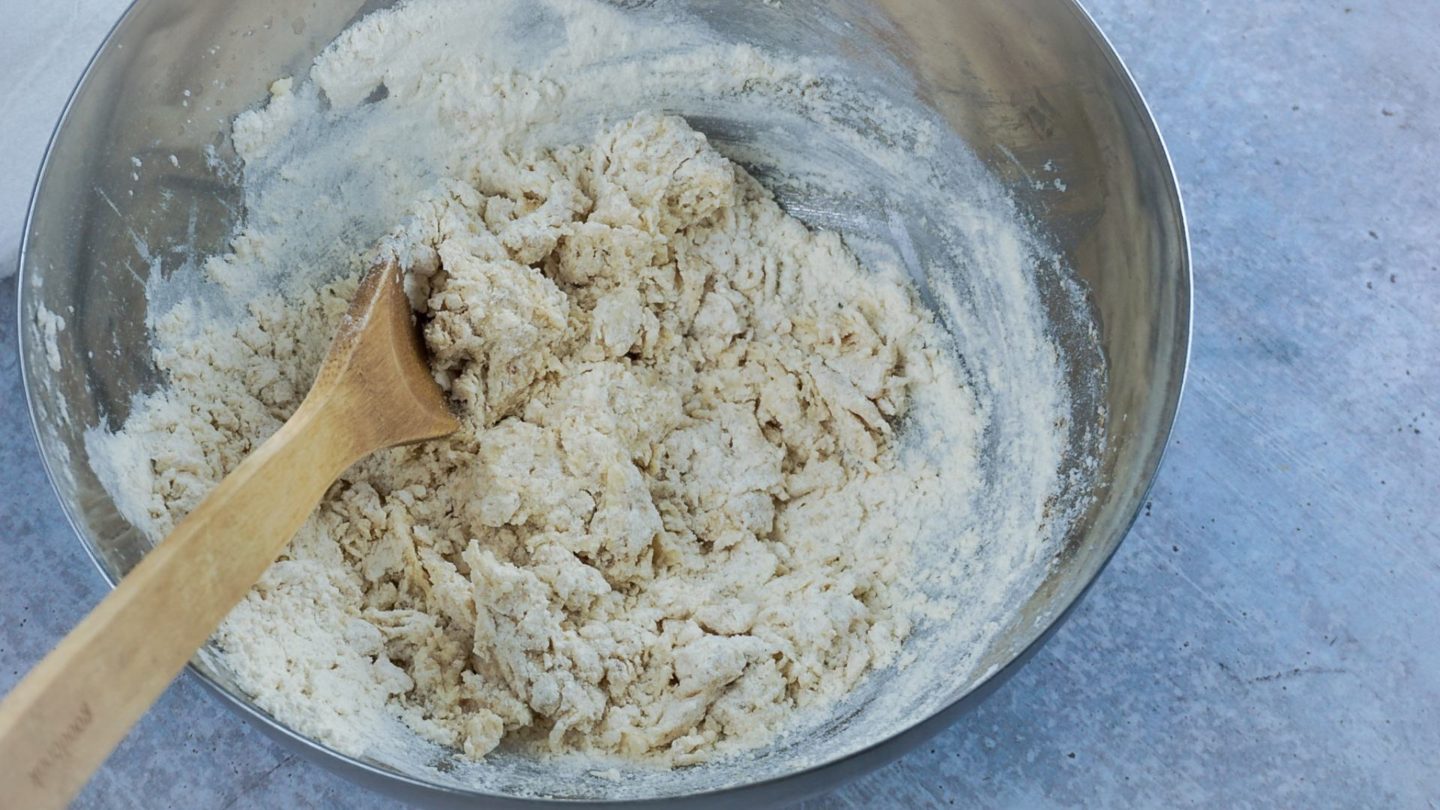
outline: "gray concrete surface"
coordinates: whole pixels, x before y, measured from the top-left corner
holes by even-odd
[[[1189,207],[1198,281],[1192,379],[1169,456],[1144,516],[1084,604],[1033,662],[987,703],[924,748],[808,806],[814,808],[1147,806],[1438,807],[1440,799],[1440,217],[1440,5],[1430,2],[1091,0],[1091,8],[1135,73],[1172,148]],[[296,759],[244,725],[187,678],[176,684],[127,740],[78,801],[85,808],[392,807],[390,803]],[[64,524],[39,468],[23,410],[11,318],[0,320],[0,689],[6,689],[103,593],[103,585]],[[0,126],[7,153],[31,155],[26,166],[5,165],[4,199],[24,196],[47,128],[15,117],[52,114],[123,0],[82,0],[72,8],[27,3],[0,31],[0,67],[40,84],[0,90]],[[17,241],[20,224],[5,206],[0,247]],[[0,285],[0,313],[14,310],[14,290]]]

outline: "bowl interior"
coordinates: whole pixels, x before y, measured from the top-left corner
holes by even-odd
[[[957,183],[984,175],[1036,234],[1034,275],[1071,391],[1064,484],[1054,503],[1052,555],[1029,562],[1033,570],[981,649],[966,652],[943,624],[921,629],[913,646],[953,677],[911,695],[888,696],[881,677],[807,734],[725,764],[635,780],[631,796],[675,796],[771,782],[887,741],[963,700],[1033,645],[1092,581],[1128,529],[1156,468],[1179,397],[1188,341],[1189,279],[1182,213],[1164,149],[1127,74],[1081,10],[1068,0],[956,3],[941,0],[789,1],[740,15],[725,1],[616,3],[634,15],[684,12],[722,36],[778,53],[832,55],[847,78],[881,101],[939,120],[953,139],[939,148]],[[378,4],[336,0],[300,6],[276,0],[212,4],[143,0],[119,24],[76,93],[51,149],[35,199],[22,258],[21,333],[25,375],[42,451],[63,506],[102,571],[113,582],[139,560],[149,543],[118,514],[88,461],[84,433],[121,426],[136,394],[163,384],[149,358],[145,285],[150,275],[196,273],[195,257],[222,252],[245,207],[228,134],[232,117],[263,99],[271,79],[304,74],[311,59],[345,26]],[[801,110],[789,126],[764,125],[702,94],[677,94],[665,102],[766,182],[789,211],[812,225],[839,230],[857,244],[884,242],[917,267],[986,260],[925,225],[924,204],[898,192],[883,168],[857,163],[852,187],[839,191],[803,167],[847,158],[847,145],[809,127]],[[480,780],[489,794],[524,795],[547,779],[553,794],[582,798],[615,794],[614,785],[586,777],[583,763],[557,788],[554,766],[503,755],[474,774],[439,751],[424,771],[373,758],[363,768],[459,791]],[[196,668],[239,706],[250,706],[217,657],[201,654]],[[933,296],[955,298],[983,322],[984,292],[955,277]],[[66,328],[47,333],[41,312],[59,313]],[[986,464],[1003,466],[1007,456],[999,445],[987,449]],[[416,788],[399,777],[392,787]]]

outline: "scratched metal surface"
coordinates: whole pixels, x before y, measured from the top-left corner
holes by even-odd
[[[1197,323],[1191,381],[1169,456],[1145,515],[1088,598],[1045,651],[980,709],[918,752],[805,807],[1356,806],[1440,807],[1440,403],[1440,73],[1440,4],[1407,2],[1094,0],[1089,5],[1136,75],[1169,142],[1187,198],[1195,252]],[[187,679],[172,687],[77,802],[83,808],[394,807],[270,744]],[[24,415],[11,318],[0,321],[0,690],[6,690],[102,594],[103,583],[66,527],[41,472]],[[0,141],[0,276],[13,270],[22,206],[51,122],[89,54],[123,6],[123,0],[79,0],[69,6],[0,0],[8,21],[0,31]],[[0,313],[14,312],[14,290],[0,283]]]

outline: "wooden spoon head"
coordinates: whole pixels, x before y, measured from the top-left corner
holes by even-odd
[[[357,450],[363,453],[379,448],[440,437],[454,432],[460,427],[447,398],[432,376],[425,347],[413,320],[413,313],[403,287],[403,274],[394,258],[381,260],[363,277],[306,400],[314,400],[347,420],[346,431],[356,439]]]

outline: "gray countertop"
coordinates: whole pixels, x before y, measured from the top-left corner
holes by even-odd
[[[1440,5],[1432,2],[1295,0],[1091,0],[1090,7],[1134,72],[1169,142],[1186,197],[1196,264],[1196,327],[1190,383],[1168,457],[1142,518],[1086,600],[1045,649],[984,705],[926,746],[808,807],[902,806],[1440,806],[1440,268]],[[395,806],[283,751],[222,707],[187,676],[173,686],[86,789],[80,807],[389,807]],[[64,522],[39,466],[24,410],[11,316],[0,329],[0,691],[6,690],[104,593],[104,585]],[[92,50],[125,3],[121,0],[13,7],[0,34],[0,133],[0,276],[12,271],[23,206],[52,121]],[[0,283],[0,313],[13,312],[15,292]]]

